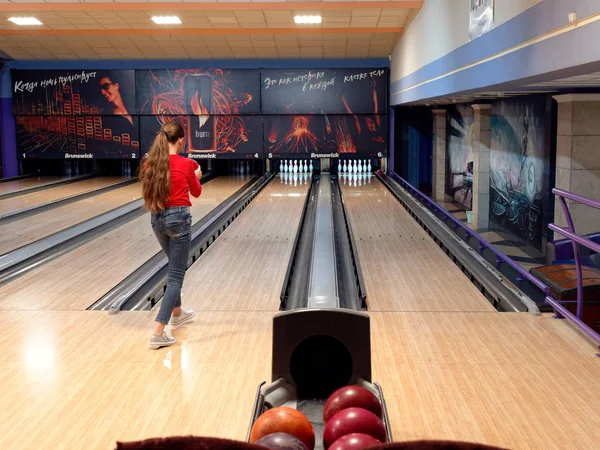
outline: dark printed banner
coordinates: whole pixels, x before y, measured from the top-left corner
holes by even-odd
[[[314,158],[323,157],[335,157],[358,154],[366,156],[381,157],[387,156],[387,116],[313,115],[301,116],[265,116],[265,150],[267,157],[276,158],[285,155],[305,156]]]
[[[261,99],[262,105],[261,112],[265,114],[387,114],[388,80],[388,69],[323,69],[321,70],[263,70],[261,77]]]
[[[100,70],[61,71],[57,70],[12,70],[11,75],[12,81],[13,109],[14,115],[62,115],[66,116],[95,115],[121,115],[129,117],[136,113],[135,106],[135,78],[133,70]]]
[[[126,117],[112,116],[17,116],[16,120],[17,128],[17,149],[20,158],[43,158],[88,159],[97,158],[138,159],[140,155],[139,150],[139,120],[137,116]]]
[[[146,154],[149,150],[162,125],[171,120],[176,120],[182,125],[185,131],[185,141],[183,153],[188,154],[190,158],[199,159],[226,158],[263,158],[263,125],[261,116],[209,116],[206,120],[198,116],[182,116],[141,116],[142,155]]]
[[[247,115],[260,113],[260,72],[256,70],[188,69],[179,69],[175,70],[136,70],[136,88],[138,112],[145,115]]]

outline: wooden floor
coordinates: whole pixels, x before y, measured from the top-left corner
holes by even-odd
[[[0,229],[0,253],[6,253],[82,222],[136,200],[141,197],[141,190],[139,182],[72,203],[29,217],[2,225]]]
[[[23,310],[51,309],[64,310],[85,310],[97,300],[161,249],[150,227],[149,213],[137,218],[30,272],[0,288],[0,309]],[[219,177],[205,184],[200,198],[194,199],[191,211],[194,223],[199,220],[249,181],[249,177]]]
[[[370,183],[357,187],[342,184],[342,191],[358,251],[360,263],[367,288],[367,301],[370,311],[494,311],[493,307],[470,281],[445,254],[429,236],[380,182],[374,177]]]
[[[0,215],[33,207],[47,202],[56,201],[80,194],[89,192],[119,183],[126,179],[119,177],[95,177],[90,179],[86,179],[73,183],[66,184],[31,193],[5,199],[0,201]]]
[[[123,312],[110,316],[106,312],[55,310],[61,296],[69,295],[68,306],[94,286],[93,275],[68,282],[66,272],[54,272],[58,282],[49,287],[41,276],[28,278],[31,290],[13,294],[11,302],[2,302],[0,337],[7,343],[0,354],[0,382],[4,389],[0,401],[0,447],[26,449],[114,449],[115,442],[176,435],[201,435],[245,440],[256,389],[261,381],[270,381],[272,318],[291,244],[273,255],[266,240],[278,236],[275,242],[293,239],[306,187],[279,186],[276,181],[237,219],[201,259],[203,269],[188,272],[183,302],[197,309],[196,322],[171,332],[179,340],[175,346],[154,351],[147,347],[156,312]],[[427,278],[453,292],[455,282],[465,289],[455,271],[449,280],[424,270],[412,272],[412,278],[390,276],[385,285],[394,300],[385,305],[381,276],[365,276],[367,294],[377,293],[375,305],[398,307],[397,311],[370,310],[373,381],[382,384],[395,441],[427,438],[462,440],[491,444],[513,449],[597,449],[600,441],[600,361],[593,346],[565,321],[519,313],[499,313],[491,309],[455,310],[461,305],[457,294],[450,303],[438,302],[436,308],[449,307],[447,312],[422,311],[424,299],[414,294],[406,305],[393,294],[400,288],[413,293]],[[399,237],[392,237],[395,226],[416,240],[419,232],[382,190],[354,192],[345,191],[355,234],[364,214],[372,214],[373,233],[358,246],[362,259],[396,258],[396,252],[412,252],[421,259],[438,247],[404,243]],[[18,310],[21,295],[34,300],[37,286],[38,310]],[[72,275],[83,268],[91,259],[69,267]],[[397,218],[386,222],[375,205]],[[261,253],[269,268],[254,268],[262,263],[253,253]],[[95,268],[96,280],[101,280],[105,267]],[[220,288],[204,277],[213,277],[226,286]],[[287,212],[273,219],[271,210]],[[394,252],[380,250],[380,245],[392,246]],[[470,294],[467,302],[482,301]],[[45,278],[50,278],[54,269],[48,269]],[[53,302],[43,300],[51,294]]]
[[[190,269],[186,275],[182,295],[182,301],[185,306],[200,310],[258,310],[277,311],[279,307],[279,297],[309,185],[302,184],[297,186],[282,184],[276,179],[267,186],[243,213]]]
[[[18,190],[36,187],[51,183],[54,183],[59,181],[68,179],[68,177],[57,177],[44,176],[40,177],[34,177],[18,180],[0,183],[0,194],[6,194]]]
[[[152,351],[146,347],[155,312],[123,312],[113,317],[103,312],[41,311],[0,311],[0,338],[13,343],[1,353],[0,380],[5,390],[0,398],[0,444],[4,448],[113,449],[115,441],[188,434],[245,439],[257,384],[270,380],[272,314],[249,311],[198,311],[195,323],[172,332],[179,342],[174,347]],[[600,392],[597,387],[600,376],[600,359],[594,356],[594,350],[564,322],[517,313],[387,313],[371,312],[373,379],[383,386],[395,441],[428,438],[462,440],[492,444],[514,449],[596,449],[600,438]]]

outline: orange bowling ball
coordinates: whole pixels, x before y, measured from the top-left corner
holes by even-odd
[[[289,407],[277,407],[268,410],[259,417],[253,425],[250,436],[250,443],[254,443],[265,436],[276,432],[287,433],[295,436],[303,442],[311,450],[313,450],[315,445],[315,434],[312,425],[306,416],[297,410]]]

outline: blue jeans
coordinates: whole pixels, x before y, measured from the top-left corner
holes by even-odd
[[[161,246],[169,260],[169,264],[167,286],[156,320],[166,325],[169,321],[174,308],[181,307],[181,291],[189,257],[191,242],[191,226],[192,218],[188,207],[171,207],[151,216],[151,222],[152,228]]]

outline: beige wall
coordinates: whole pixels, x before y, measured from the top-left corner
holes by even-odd
[[[556,96],[558,107],[556,179],[556,187],[596,200],[600,200],[600,94],[575,94]],[[577,232],[583,234],[600,231],[600,211],[581,204],[569,202],[569,208]],[[558,200],[556,200],[554,223],[560,226],[566,226],[566,220]],[[558,235],[554,239],[561,239]]]
[[[470,0],[425,0],[423,7],[409,25],[393,49],[391,65],[391,80],[395,81],[409,74],[449,53],[459,47],[469,42],[469,12]],[[543,0],[495,0],[495,22],[496,27],[518,15],[542,1]]]

